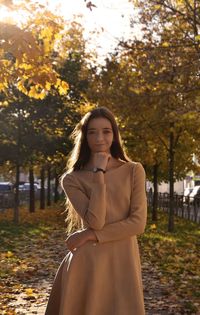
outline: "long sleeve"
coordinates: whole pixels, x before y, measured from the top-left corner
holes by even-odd
[[[143,233],[146,225],[147,209],[146,195],[145,186],[145,172],[141,164],[137,163],[133,168],[132,183],[132,187],[130,205],[130,209],[129,216],[125,219],[120,221],[105,225],[102,229],[98,231],[93,230],[98,240],[98,242],[102,243],[112,241],[119,240],[136,235]]]
[[[92,188],[90,198],[88,198],[76,177],[72,174],[67,174],[63,179],[61,184],[64,191],[67,197],[75,210],[80,216],[88,225],[92,229],[98,230],[102,229],[105,223],[106,209],[106,184],[94,182],[92,185]]]

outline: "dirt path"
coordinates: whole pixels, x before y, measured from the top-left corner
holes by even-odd
[[[15,314],[22,315],[31,315],[35,314],[40,315],[44,315],[46,305],[55,273],[58,266],[65,254],[65,251],[63,239],[63,232],[56,229],[50,237],[51,241],[45,243],[48,244],[45,248],[45,252],[44,256],[40,258],[41,269],[36,271],[32,276],[24,280],[24,288],[23,292],[19,292],[9,303],[9,309],[15,309]],[[185,315],[189,313],[184,313],[181,301],[177,298],[175,293],[173,290],[173,284],[167,283],[162,284],[160,280],[159,273],[155,266],[152,266],[149,261],[145,261],[145,257],[144,255],[142,264],[143,274],[143,279],[146,311],[146,315]],[[35,244],[34,251],[41,251],[40,244]],[[29,287],[32,290],[29,295]],[[12,313],[4,313],[7,314],[12,315]]]
[[[161,285],[157,276],[155,269],[150,267],[146,265],[143,271],[144,287],[145,301],[146,315],[174,315],[185,314],[181,311],[181,307],[178,303],[176,297],[170,296],[167,288]],[[44,315],[46,305],[50,291],[52,282],[52,278],[51,281],[43,280],[36,283],[30,283],[30,286],[35,289],[36,294],[38,291],[38,296],[37,300],[31,298],[27,300],[26,294],[22,293],[20,294],[14,304],[16,314],[25,315],[33,315],[35,314],[40,315]]]
[[[144,262],[142,267],[143,271],[143,275],[144,295],[145,301],[146,315],[172,315],[187,314],[189,313],[184,313],[183,309],[182,304],[176,295],[176,292],[174,292],[173,287],[170,283],[166,284],[162,284],[159,275],[159,270],[155,266],[151,266],[149,262]]]

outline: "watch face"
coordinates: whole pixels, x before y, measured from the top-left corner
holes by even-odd
[[[100,171],[104,173],[106,172],[102,169],[97,167],[96,166],[93,170],[94,173],[96,173]]]

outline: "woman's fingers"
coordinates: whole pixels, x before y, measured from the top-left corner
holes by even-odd
[[[75,237],[69,237],[66,241],[66,245],[69,250],[72,251],[73,251],[81,245],[82,241]]]
[[[85,232],[87,231],[78,231],[80,232],[76,232],[68,236],[68,238],[66,240],[66,245],[69,250],[73,252],[74,251],[79,247],[86,243],[86,242],[90,240],[88,237],[88,233]]]

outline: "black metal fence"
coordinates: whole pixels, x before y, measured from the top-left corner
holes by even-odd
[[[0,195],[0,211],[2,211],[9,208],[13,208],[14,206],[14,200],[15,196],[13,191],[9,191],[7,192],[1,192]],[[20,206],[29,204],[30,192],[31,191],[19,191],[19,204]],[[39,190],[35,192],[35,200],[39,200],[40,198],[40,192]]]
[[[175,215],[189,220],[200,224],[200,196],[194,197],[186,197],[182,195],[174,194],[174,205]],[[6,192],[0,193],[0,211],[10,208],[14,207],[14,192]],[[167,212],[169,211],[169,193],[158,193],[158,208],[162,209]],[[29,197],[30,191],[19,191],[19,205],[27,205],[29,202]],[[148,201],[148,205],[152,208],[153,202],[153,194],[147,193]],[[40,200],[40,192],[39,190],[35,192],[35,200]]]
[[[174,207],[175,215],[189,220],[198,223],[200,223],[200,196],[192,197],[175,194],[174,197]],[[158,208],[162,209],[167,212],[169,212],[169,201],[170,203],[169,193],[158,193]],[[151,208],[153,204],[153,194],[148,194],[148,204]]]

